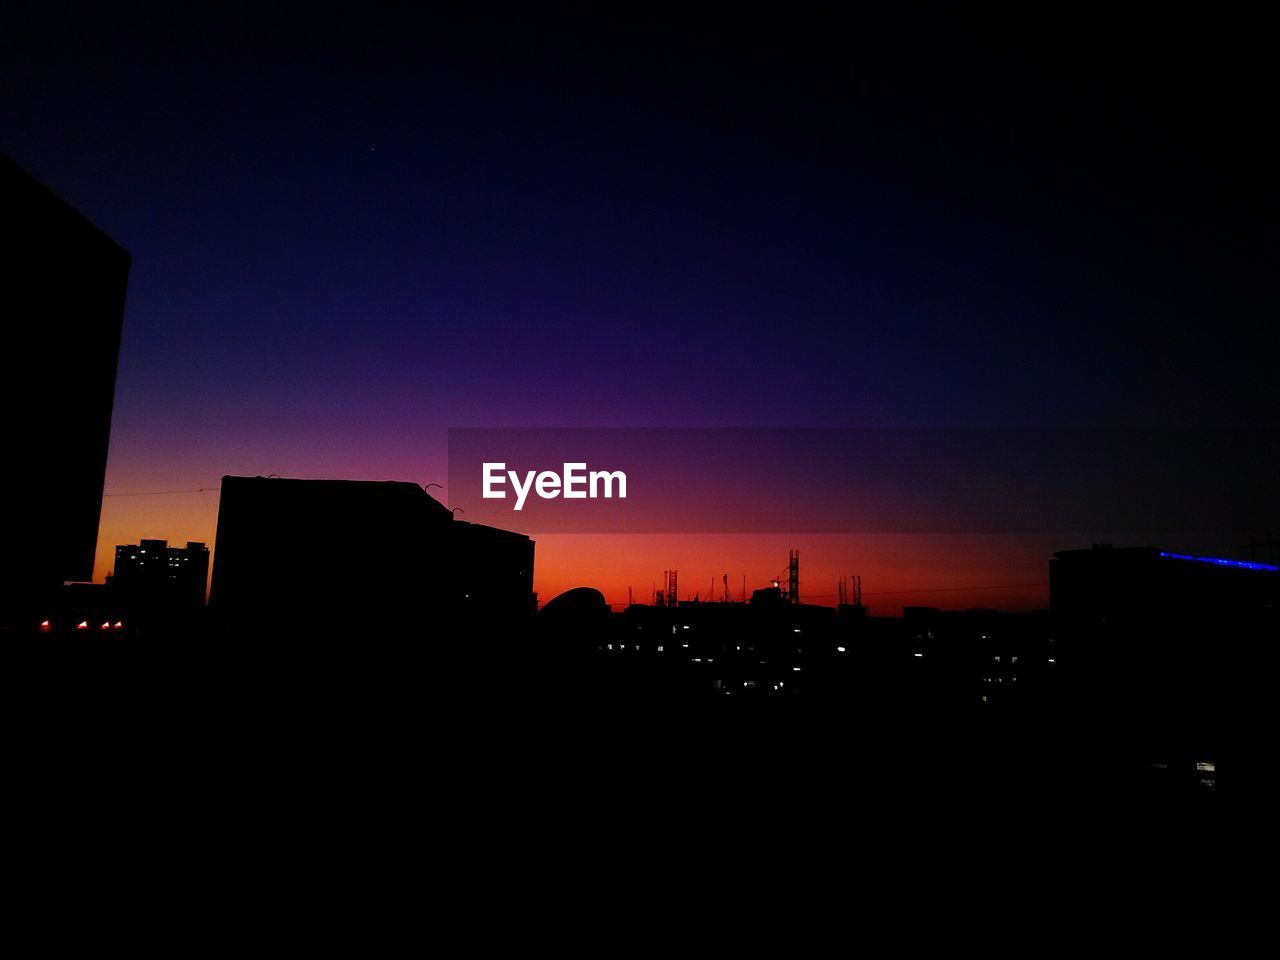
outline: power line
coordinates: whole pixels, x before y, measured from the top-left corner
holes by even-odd
[[[220,491],[220,486],[180,490],[143,491],[112,493],[104,493],[102,497],[130,497],[187,494],[192,493],[199,493],[216,491]]]
[[[863,596],[883,596],[924,593],[974,591],[979,590],[1014,589],[1047,587],[1050,583],[1046,582],[991,585],[978,585],[955,587],[918,588],[901,590],[868,592],[864,592]],[[810,594],[810,596],[831,597],[837,594]]]

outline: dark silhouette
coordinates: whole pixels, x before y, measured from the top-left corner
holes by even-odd
[[[170,547],[166,541],[143,539],[138,544],[116,546],[114,571],[106,583],[111,597],[122,611],[128,629],[136,635],[157,634],[170,636],[189,632],[197,622],[198,614],[204,609],[209,571],[209,549],[201,542],[188,542],[185,547]]]
[[[0,287],[4,296],[10,362],[0,380],[0,404],[6,412],[5,466],[0,494],[0,632],[24,631],[50,617],[64,581],[92,580],[130,255],[90,222],[6,158],[0,154]]]
[[[110,582],[118,595],[128,598],[129,602],[161,609],[176,609],[195,610],[204,606],[209,570],[209,549],[201,542],[188,542],[185,547],[170,547],[165,540],[143,540],[136,544],[116,546],[114,570]]]
[[[426,644],[438,649],[459,644],[451,625],[461,622],[491,630],[510,630],[532,616],[534,543],[527,536],[461,521],[422,488],[413,483],[230,477],[222,480],[210,608],[224,629],[268,637],[340,637],[342,642]]]
[[[1091,549],[1058,552],[1050,563],[1051,609],[1061,682],[1079,701],[1089,703],[1096,725],[1107,731],[1114,750],[1149,758],[1153,775],[1210,779],[1196,764],[1223,764],[1238,771],[1241,758],[1227,753],[1241,748],[1241,737],[1249,725],[1240,710],[1256,700],[1248,664],[1259,662],[1259,652],[1280,633],[1280,569],[1274,565],[1186,554],[1151,548],[1117,548],[1100,544]]]

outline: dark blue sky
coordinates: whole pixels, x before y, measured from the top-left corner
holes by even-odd
[[[720,23],[654,16],[628,24],[574,18],[437,17],[360,7],[328,17],[259,17],[177,22],[173,13],[66,15],[6,32],[2,147],[106,228],[136,256],[120,390],[121,414],[130,418],[157,378],[182,382],[199,403],[191,418],[294,395],[329,413],[369,404],[413,419],[417,396],[456,420],[627,423],[971,422],[995,418],[1187,416],[1200,405],[1178,400],[1201,389],[1248,398],[1250,376],[1264,374],[1259,321],[1274,318],[1272,286],[1255,277],[1273,189],[1258,174],[1274,139],[1241,96],[1266,104],[1238,59],[1256,39],[1246,23],[1214,34],[1193,23],[1042,21],[911,16]]]

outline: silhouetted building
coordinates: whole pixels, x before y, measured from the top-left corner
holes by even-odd
[[[1050,566],[1051,609],[1063,623],[1097,625],[1118,620],[1149,623],[1164,620],[1209,617],[1220,620],[1272,608],[1280,593],[1280,566],[1212,557],[1198,556],[1150,548],[1118,548],[1102,545],[1089,549],[1056,552]]]
[[[7,412],[6,467],[0,493],[0,629],[33,626],[25,621],[56,602],[63,582],[92,579],[130,255],[67,204],[0,155],[0,280],[11,360],[0,382],[0,404]]]
[[[355,629],[367,634],[390,630],[407,637],[459,639],[458,630],[523,622],[532,614],[534,542],[524,535],[456,520],[451,512],[414,483],[231,477],[222,480],[210,606],[226,623],[239,628],[267,628],[290,635]]]
[[[204,607],[209,568],[209,550],[202,542],[188,542],[185,547],[170,547],[165,540],[144,540],[134,545],[120,545],[116,547],[114,572],[111,581],[113,592],[132,609],[159,611],[195,610]]]
[[[773,586],[765,588],[752,590],[750,604],[754,607],[772,608],[783,605],[786,601],[785,597],[780,587]]]
[[[533,591],[534,541],[522,534],[455,519],[448,529],[449,536],[446,545],[450,555],[450,570],[446,580],[453,589],[452,603],[462,608],[468,617],[514,624],[530,617],[536,612],[536,595]]]
[[[1265,644],[1280,633],[1280,568],[1273,565],[1189,555],[1155,548],[1099,548],[1058,552],[1050,564],[1051,609],[1055,626],[1055,665],[1081,700],[1116,724],[1116,729],[1141,739],[1141,747],[1153,758],[1183,751],[1196,751],[1195,761],[1212,760],[1232,700],[1241,695],[1249,667]]]

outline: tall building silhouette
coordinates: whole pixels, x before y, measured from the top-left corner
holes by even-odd
[[[29,629],[28,619],[53,602],[63,582],[92,579],[130,255],[95,226],[7,158],[0,155],[0,280],[11,360],[0,380],[0,405],[10,412],[3,477],[0,483],[0,629]]]

